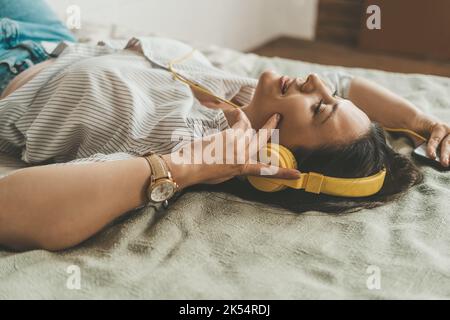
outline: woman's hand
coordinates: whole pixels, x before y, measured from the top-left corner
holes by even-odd
[[[431,132],[427,147],[427,152],[430,157],[435,158],[437,150],[440,148],[440,157],[442,166],[448,167],[450,163],[449,156],[450,158],[450,126],[442,122],[436,122],[431,126],[430,131]]]
[[[450,125],[427,116],[422,116],[418,121],[418,128],[417,132],[423,132],[429,139],[427,143],[427,152],[428,156],[434,159],[437,155],[437,150],[441,149],[440,150],[440,156],[441,164],[447,168],[450,164]]]
[[[239,175],[269,175],[274,178],[295,179],[301,175],[298,170],[274,167],[267,164],[255,161],[258,151],[265,145],[271,136],[272,130],[276,128],[279,120],[279,115],[273,115],[266,123],[260,131],[256,132],[252,129],[250,122],[243,111],[237,109],[235,110],[237,120],[233,127],[213,135],[208,136],[185,145],[177,151],[163,156],[169,167],[175,181],[179,184],[180,188],[184,188],[191,185],[202,183],[217,184],[225,181]],[[212,158],[207,156],[212,154]]]

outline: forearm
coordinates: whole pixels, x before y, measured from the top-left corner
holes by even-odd
[[[40,248],[55,250],[69,247],[79,243],[95,233],[118,216],[145,203],[147,188],[151,174],[150,166],[143,157],[133,159],[89,164],[68,164],[63,166],[53,165],[28,168],[20,170],[0,180],[0,243],[17,249]],[[249,162],[257,155],[255,149],[250,147],[250,142],[241,130],[251,130],[250,123],[242,110],[236,110],[238,120],[232,128],[202,139],[198,139],[171,154],[167,154],[163,156],[175,181],[183,188],[200,183],[220,183],[238,175],[259,175],[269,170],[276,173],[272,177],[284,179],[298,179],[300,174],[296,169],[278,168],[275,172],[270,164]],[[219,145],[223,148],[233,146],[232,152],[222,152],[223,157],[219,163],[192,163],[191,159],[184,159],[184,154],[190,158],[191,151],[210,149],[214,150],[216,138],[228,143]],[[280,116],[272,116],[263,127],[263,137],[259,132],[253,135],[251,141],[260,142],[261,137],[267,140],[271,137],[267,133],[276,128]],[[248,157],[244,163],[237,162],[239,152],[244,152]],[[235,144],[244,146],[244,150],[235,148]],[[203,147],[198,150],[195,146]]]
[[[371,81],[357,77],[352,80],[349,90],[349,99],[367,114],[372,121],[380,123],[383,127],[400,128],[406,128],[418,132],[423,131],[421,120],[425,115],[410,102],[385,88],[378,85]]]
[[[36,240],[51,243],[57,238],[62,247],[67,247],[85,239],[122,214],[143,204],[146,200],[145,191],[150,175],[150,169],[144,158],[135,159],[86,164],[37,166],[20,170],[0,180],[0,223],[2,230],[1,234],[3,238],[12,238],[23,239],[23,246],[41,246]]]

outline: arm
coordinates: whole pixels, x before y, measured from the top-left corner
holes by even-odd
[[[367,114],[372,121],[380,123],[383,126],[389,128],[403,128],[411,130],[429,139],[428,146],[428,154],[432,157],[436,157],[436,150],[441,146],[441,161],[444,166],[449,166],[450,146],[450,127],[446,124],[433,117],[422,112],[410,102],[385,88],[378,85],[371,81],[357,77],[351,81],[348,97],[351,101]],[[420,141],[411,136],[414,142],[418,145]]]
[[[420,134],[426,134],[422,130],[420,121],[425,115],[411,103],[405,99],[397,95],[385,88],[371,81],[362,78],[356,77],[351,82],[349,90],[349,99],[369,116],[372,121],[379,123],[384,127],[397,128],[406,128],[415,131]]]
[[[95,163],[39,166],[22,169],[0,179],[0,244],[16,249],[44,248],[51,250],[58,250],[75,245],[91,236],[119,216],[146,203],[146,191],[151,173],[150,167],[144,158],[139,157],[131,159]],[[259,175],[261,168],[269,166],[264,164],[236,164],[225,161],[221,164],[178,164],[172,161],[172,155],[168,154],[163,156],[172,172],[175,181],[183,188],[200,183],[218,183],[229,179],[237,175]],[[298,178],[298,171],[289,169],[279,169],[274,177],[285,178]],[[250,124],[247,118],[240,118],[234,127],[244,128]],[[273,116],[264,127],[270,129],[276,127],[277,122]],[[190,146],[197,144],[208,144],[208,140],[195,140]],[[244,112],[238,111],[240,116],[244,117]],[[227,133],[223,131],[216,136]],[[236,133],[236,137],[242,136]]]
[[[19,249],[41,247],[54,250],[74,245],[92,235],[111,221],[125,212],[142,205],[145,201],[145,187],[150,175],[150,169],[144,158],[84,164],[51,165],[31,167],[19,170],[0,180],[0,243]]]
[[[138,157],[132,159],[82,164],[50,165],[30,167],[16,171],[0,180],[0,243],[16,249],[43,248],[51,250],[57,250],[73,246],[93,235],[109,223],[126,212],[141,206],[147,203],[146,191],[151,173],[150,167],[144,158]],[[192,173],[197,167],[172,165],[176,181],[181,183],[181,188],[200,182],[200,180],[208,177],[208,171],[202,170],[202,176]],[[170,157],[166,154],[165,159],[170,162]]]

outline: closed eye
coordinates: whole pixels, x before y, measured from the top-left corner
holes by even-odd
[[[320,101],[314,109],[314,115],[317,115],[319,113],[323,103],[323,99],[320,100]]]
[[[323,103],[324,102],[323,99],[321,99],[318,104],[314,107],[314,116],[318,114],[321,110]],[[333,97],[337,97],[338,90],[335,90],[332,95]]]

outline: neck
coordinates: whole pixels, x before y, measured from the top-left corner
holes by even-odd
[[[253,111],[253,108],[251,108],[251,105],[247,105],[241,108],[241,109],[249,120],[253,129],[259,129],[258,122],[256,116]]]
[[[257,130],[261,129],[272,114],[268,113],[267,110],[261,110],[261,108],[257,108],[253,105],[252,104],[253,100],[252,102],[241,109],[245,114],[249,120],[251,124],[253,129]]]

